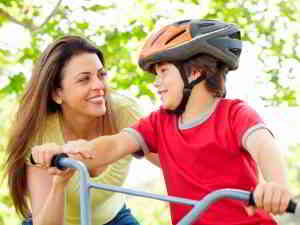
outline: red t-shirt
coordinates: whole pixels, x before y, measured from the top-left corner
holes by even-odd
[[[152,113],[147,117],[141,120],[128,130],[137,140],[145,151],[157,152],[160,157],[160,161],[167,189],[169,195],[197,200],[201,199],[207,194],[217,189],[232,188],[247,190],[253,190],[257,184],[258,174],[255,162],[244,148],[242,141],[247,135],[257,128],[265,127],[263,122],[259,115],[245,103],[240,100],[221,99],[215,107],[214,111],[210,114],[206,120],[199,123],[186,129],[179,129],[178,116],[168,113],[162,109]],[[244,208],[245,202],[236,200],[226,199],[212,204],[201,216],[195,224],[198,225],[269,225],[277,223],[271,217],[262,211],[258,211],[255,216],[248,216]],[[192,207],[180,204],[170,203],[172,223],[177,224],[189,211]]]

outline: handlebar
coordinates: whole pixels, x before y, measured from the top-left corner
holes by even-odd
[[[142,197],[156,199],[158,200],[188,205],[192,205],[193,207],[191,211],[185,216],[181,220],[177,225],[190,225],[213,203],[219,200],[224,198],[228,198],[246,201],[250,205],[255,206],[253,192],[245,191],[237,189],[222,189],[212,192],[204,197],[202,200],[198,201],[170,196],[165,196],[138,191],[131,189],[109,185],[103,184],[98,184],[88,181],[89,175],[88,171],[86,167],[82,162],[68,158],[68,154],[63,153],[54,156],[51,161],[51,166],[57,167],[59,169],[74,168],[78,170],[80,174],[80,195],[81,225],[91,225],[91,217],[89,211],[89,189],[93,188],[116,192]],[[288,206],[286,210],[287,213],[292,213],[298,217],[300,217],[300,209],[299,204],[294,201],[295,200],[290,200]],[[33,159],[32,154],[30,158],[32,164],[36,164]]]

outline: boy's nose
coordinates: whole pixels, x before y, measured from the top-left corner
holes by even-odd
[[[161,79],[157,76],[154,83],[154,85],[157,89],[161,84]]]

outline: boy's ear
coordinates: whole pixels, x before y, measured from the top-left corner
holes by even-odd
[[[202,74],[202,70],[200,69],[195,70],[197,69],[193,69],[191,73],[191,80],[195,80],[201,76]]]
[[[56,88],[58,89],[52,91],[51,96],[52,100],[58,104],[60,104],[58,105],[62,104],[62,101],[61,92],[60,88]]]

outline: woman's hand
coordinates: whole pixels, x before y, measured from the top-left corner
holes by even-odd
[[[75,173],[76,171],[75,169],[71,169],[69,168],[65,170],[61,170],[54,167],[51,167],[47,169],[47,170],[50,175],[53,175],[52,185],[65,187],[65,186],[71,178]]]
[[[246,210],[249,216],[250,215],[254,215],[255,213],[255,208],[259,208],[264,210],[265,211],[274,215],[279,215],[284,214],[288,206],[289,201],[292,199],[292,194],[291,194],[286,186],[280,185],[273,182],[269,182],[267,183],[262,183],[258,184],[254,192],[254,197],[256,206],[254,207],[247,207]]]
[[[61,146],[54,143],[46,143],[48,144],[39,145],[32,148],[32,154],[31,152],[34,162],[42,167],[46,168],[51,166],[51,161],[53,157],[54,156],[58,154],[63,153],[63,149]]]

